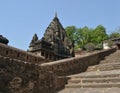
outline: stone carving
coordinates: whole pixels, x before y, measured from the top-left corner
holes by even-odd
[[[41,55],[46,57],[44,58],[50,59],[51,55],[54,57],[53,60],[56,60],[69,57],[74,57],[74,46],[73,42],[72,42],[69,40],[68,39],[65,31],[62,25],[57,17],[57,14],[55,14],[55,16],[53,20],[49,25],[46,30],[42,39],[40,40],[39,41],[37,35],[34,35],[34,37],[32,37],[36,39],[33,39],[32,40],[30,44],[30,48],[29,51],[34,53],[38,54],[38,52],[44,51],[44,55]],[[50,56],[48,55],[49,53],[50,55]],[[32,46],[33,45],[35,46]]]
[[[26,87],[25,85],[23,88],[22,84],[23,82],[21,78],[19,77],[15,77],[9,82],[9,86],[8,87],[10,91],[10,93],[33,93],[34,85],[35,81],[29,81]]]
[[[0,43],[8,44],[9,40],[1,35],[0,36]]]
[[[14,77],[9,83],[9,88],[11,92],[12,93],[22,93],[21,87],[22,83],[22,79],[19,77]]]

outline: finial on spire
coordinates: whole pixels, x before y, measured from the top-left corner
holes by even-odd
[[[55,17],[57,17],[57,12],[55,12]]]

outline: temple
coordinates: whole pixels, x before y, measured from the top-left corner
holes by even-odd
[[[47,28],[42,39],[39,40],[37,34],[34,34],[33,38],[30,43],[29,49],[28,51],[44,57],[46,58],[44,59],[52,60],[56,60],[72,57],[74,57],[75,53],[74,55],[74,46],[73,42],[68,39],[66,34],[65,30],[59,20],[57,16],[57,15],[56,13],[54,18]]]

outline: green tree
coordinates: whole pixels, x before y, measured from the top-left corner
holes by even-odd
[[[98,25],[93,32],[93,42],[97,44],[102,42],[103,41],[108,38],[108,35],[106,34],[106,30],[104,26],[100,25]]]
[[[75,26],[67,26],[65,29],[68,39],[72,41],[75,41],[76,30],[77,30]]]
[[[120,37],[120,33],[118,32],[114,32],[110,34],[110,38],[116,38]]]
[[[108,38],[108,35],[106,34],[106,30],[104,26],[100,25],[98,25],[95,29],[89,28],[86,26],[82,28],[77,28],[74,26],[69,26],[65,28],[67,35],[70,40],[74,41],[75,46],[76,50],[78,48],[82,48],[83,50],[88,43],[91,44],[91,43],[95,45],[96,46],[101,46],[102,45],[102,41],[103,41]]]
[[[84,48],[85,44],[88,43],[89,37],[89,29],[86,25],[85,27],[81,28],[78,29],[76,34],[77,40],[78,47],[79,46],[82,48]]]

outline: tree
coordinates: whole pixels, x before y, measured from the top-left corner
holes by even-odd
[[[108,35],[106,34],[106,30],[104,26],[100,25],[98,25],[95,29],[89,28],[86,26],[82,28],[77,28],[74,26],[69,26],[65,28],[67,35],[70,40],[74,41],[75,47],[76,48],[80,48],[84,49],[85,47],[88,43],[91,44],[95,45],[95,47],[98,46],[96,47],[101,46],[102,46],[102,41],[105,41],[103,40],[108,39]]]
[[[65,29],[68,39],[72,41],[75,41],[76,27],[74,26],[67,26]]]
[[[92,34],[93,34],[93,41],[91,41],[97,44],[100,43],[109,37],[108,36],[106,33],[106,30],[104,26],[100,25],[98,25],[95,29]]]
[[[111,38],[116,38],[120,37],[120,33],[118,32],[114,32],[110,34],[110,38],[113,39]]]
[[[90,38],[90,33],[88,32],[90,32],[88,27],[86,25],[85,27],[77,29],[76,36],[77,45],[81,48],[84,48],[87,43],[89,42]]]

